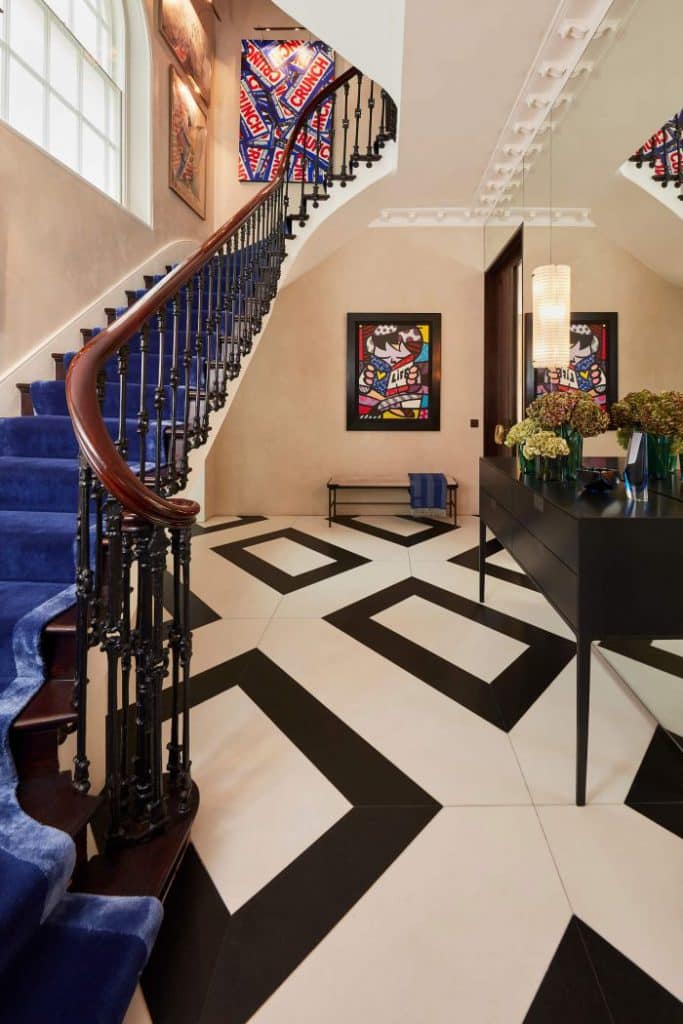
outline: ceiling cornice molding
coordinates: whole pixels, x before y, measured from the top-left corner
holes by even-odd
[[[492,212],[502,203],[507,202],[520,182],[522,170],[542,150],[543,136],[548,130],[547,117],[555,110],[559,119],[573,98],[565,88],[572,78],[580,85],[592,72],[596,63],[616,35],[621,17],[607,17],[610,13],[633,5],[634,0],[563,0],[538,51],[495,146],[474,198],[474,205]],[[586,51],[592,43],[590,59],[586,59]]]
[[[524,222],[526,228],[547,227],[551,224],[556,227],[590,228],[595,226],[589,208],[556,208],[551,211],[546,207],[523,207],[507,208],[492,212],[488,209],[461,207],[386,208],[381,210],[379,216],[368,224],[373,228],[475,228],[512,225]]]

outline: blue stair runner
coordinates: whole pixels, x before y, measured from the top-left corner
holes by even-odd
[[[9,746],[9,731],[14,720],[46,679],[39,647],[45,625],[74,603],[75,532],[77,499],[77,446],[67,409],[64,381],[39,381],[30,385],[35,415],[0,420],[0,1020],[20,1024],[76,1024],[121,1024],[161,922],[162,906],[156,899],[93,896],[67,892],[76,858],[73,839],[59,830],[39,824],[22,811],[16,798],[17,778]],[[131,340],[127,392],[127,457],[134,468],[141,459],[137,419],[141,396],[151,416],[144,452],[146,462],[153,460],[156,444],[153,398],[158,376],[158,358],[151,343],[147,367],[147,385],[141,394],[139,340]],[[113,385],[105,391],[103,413],[110,436],[115,439],[119,431],[116,359],[106,366],[105,376]],[[170,407],[169,360],[163,371]],[[184,386],[177,393],[177,410],[183,410]],[[185,345],[184,325],[177,341],[181,352]],[[197,368],[191,366],[189,387],[194,387]]]

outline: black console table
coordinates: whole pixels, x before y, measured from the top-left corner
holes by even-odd
[[[495,457],[480,459],[480,544],[479,557],[480,601],[484,601],[486,568],[485,555],[486,526],[495,534],[575,634],[577,641],[577,730],[576,803],[585,805],[588,744],[591,642],[628,637],[683,638],[683,490],[677,482],[664,485],[651,484],[648,502],[629,503],[622,484],[602,496],[586,496],[580,483],[541,483],[532,477],[521,476],[514,458]]]

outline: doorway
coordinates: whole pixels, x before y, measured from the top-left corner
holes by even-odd
[[[485,272],[484,321],[484,456],[513,455],[512,451],[503,445],[505,433],[521,414],[522,397],[519,382],[523,378],[522,339],[522,305],[523,227],[520,228]]]

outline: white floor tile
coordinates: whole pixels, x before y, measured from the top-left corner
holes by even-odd
[[[458,517],[458,528],[425,541],[410,548],[411,563],[415,564],[423,562],[443,562],[476,546],[478,541],[479,518],[471,516],[467,517]]]
[[[193,631],[191,671],[193,676],[246,652],[256,647],[268,624],[269,619],[219,619]]]
[[[396,516],[354,516],[355,521],[364,524],[393,533],[400,537],[410,537],[420,533],[426,532],[431,528],[429,524],[413,521]]]
[[[312,619],[290,620],[275,618],[268,627],[258,647],[283,669],[442,804],[525,804],[531,801],[511,745],[506,734],[327,623]]]
[[[193,827],[193,842],[229,910],[233,913],[350,809],[347,801],[249,698],[237,687],[194,708],[192,720],[193,742],[193,774],[201,791],[201,810]]]
[[[487,682],[491,682],[522,654],[528,649],[527,645],[490,628],[437,605],[419,596],[414,595],[372,617],[378,623],[434,653]]]
[[[380,562],[374,561],[336,575],[284,596],[275,613],[276,618],[321,618],[352,603],[409,577],[410,572],[406,564],[399,562]]]
[[[460,808],[441,811],[361,900],[255,1015],[253,1024],[347,1024],[351,1021],[395,1024],[520,1024],[569,921],[571,913],[534,811],[523,808]]]
[[[152,1019],[143,996],[140,986],[137,986],[132,999],[131,1003],[124,1019],[123,1024],[153,1024]]]
[[[639,701],[593,655],[591,669],[591,696],[587,801],[601,803],[621,803],[625,798],[654,732],[655,722]],[[575,799],[576,715],[576,662],[574,658],[512,730],[510,737],[535,804],[573,804]]]
[[[296,529],[366,558],[381,562],[392,562],[401,563],[408,575],[410,567],[409,549],[399,544],[370,535],[336,522],[330,527],[326,519],[311,516],[298,518],[293,525]]]
[[[191,590],[219,615],[226,619],[235,618],[268,618],[273,615],[281,599],[281,594],[207,547],[202,548],[193,543],[191,571]]]
[[[539,592],[492,577],[486,577],[485,603],[489,607],[571,640],[576,640],[571,631]],[[452,563],[419,562],[413,564],[412,575],[442,588],[459,594],[473,601],[478,601],[479,584],[477,572]]]
[[[651,709],[660,724],[678,735],[683,735],[683,679],[664,671],[612,651],[601,648],[601,654],[646,706]],[[664,644],[670,644],[674,641],[659,641],[654,645],[670,651]]]
[[[593,807],[546,807],[539,810],[540,818],[574,912],[608,941],[679,998],[683,998],[683,973],[681,969],[681,951],[683,947],[683,845],[678,837],[627,806]]]
[[[290,538],[280,537],[275,539],[250,546],[249,553],[263,560],[284,572],[290,575],[295,576],[333,564],[334,560],[300,544]]]

